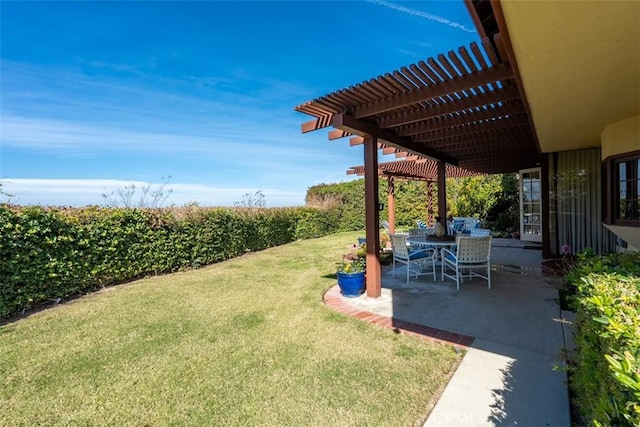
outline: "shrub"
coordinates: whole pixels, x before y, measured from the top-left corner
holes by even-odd
[[[571,368],[571,385],[576,397],[576,403],[583,416],[594,425],[640,425],[640,253],[629,253],[596,257],[583,254],[579,256],[579,263],[568,276],[577,291],[575,302],[577,314],[576,327],[576,340],[577,352]]]
[[[0,318],[6,318],[30,307],[51,300],[59,300],[146,275],[164,273],[206,265],[239,256],[248,251],[256,251],[290,242],[296,239],[325,235],[335,231],[335,212],[309,208],[265,209],[261,208],[243,208],[235,209],[187,207],[183,209],[143,209],[90,207],[77,209],[63,208],[22,207],[2,204],[0,208]]]

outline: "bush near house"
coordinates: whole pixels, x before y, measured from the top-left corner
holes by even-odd
[[[593,425],[640,425],[640,252],[597,257],[581,254],[577,265],[568,276],[570,284],[576,287],[575,306],[577,314],[576,327],[576,355],[571,364],[571,383],[577,405],[586,422]]]
[[[317,237],[335,232],[335,216],[329,211],[307,208],[260,209],[241,208],[233,209],[196,207],[153,209],[106,208],[92,207],[75,209],[66,208],[19,207],[5,204],[0,206],[0,320],[47,301],[63,299],[143,276],[194,268],[239,256],[248,251],[257,251],[303,238]]]

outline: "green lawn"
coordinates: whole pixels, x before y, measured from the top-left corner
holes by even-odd
[[[0,327],[0,425],[248,425],[395,426],[419,424],[423,420],[462,357],[450,347],[416,340],[334,312],[323,305],[322,293],[335,284],[334,265],[350,243],[356,242],[357,233],[345,233],[323,238],[297,242],[192,271],[145,279],[105,290],[41,312],[23,320]]]

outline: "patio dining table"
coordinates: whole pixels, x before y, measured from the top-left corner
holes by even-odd
[[[440,250],[444,248],[450,248],[456,245],[456,236],[445,236],[440,238],[435,236],[423,236],[419,237],[411,237],[407,239],[407,241],[412,249],[414,248],[416,249],[428,247],[434,247],[438,256],[438,260],[440,257]]]

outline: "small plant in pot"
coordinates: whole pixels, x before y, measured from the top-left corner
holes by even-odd
[[[358,253],[345,255],[342,260],[337,266],[337,276],[338,282],[341,292],[344,297],[359,297],[363,292],[365,285],[365,281],[366,259],[364,255],[360,255],[360,250]]]

